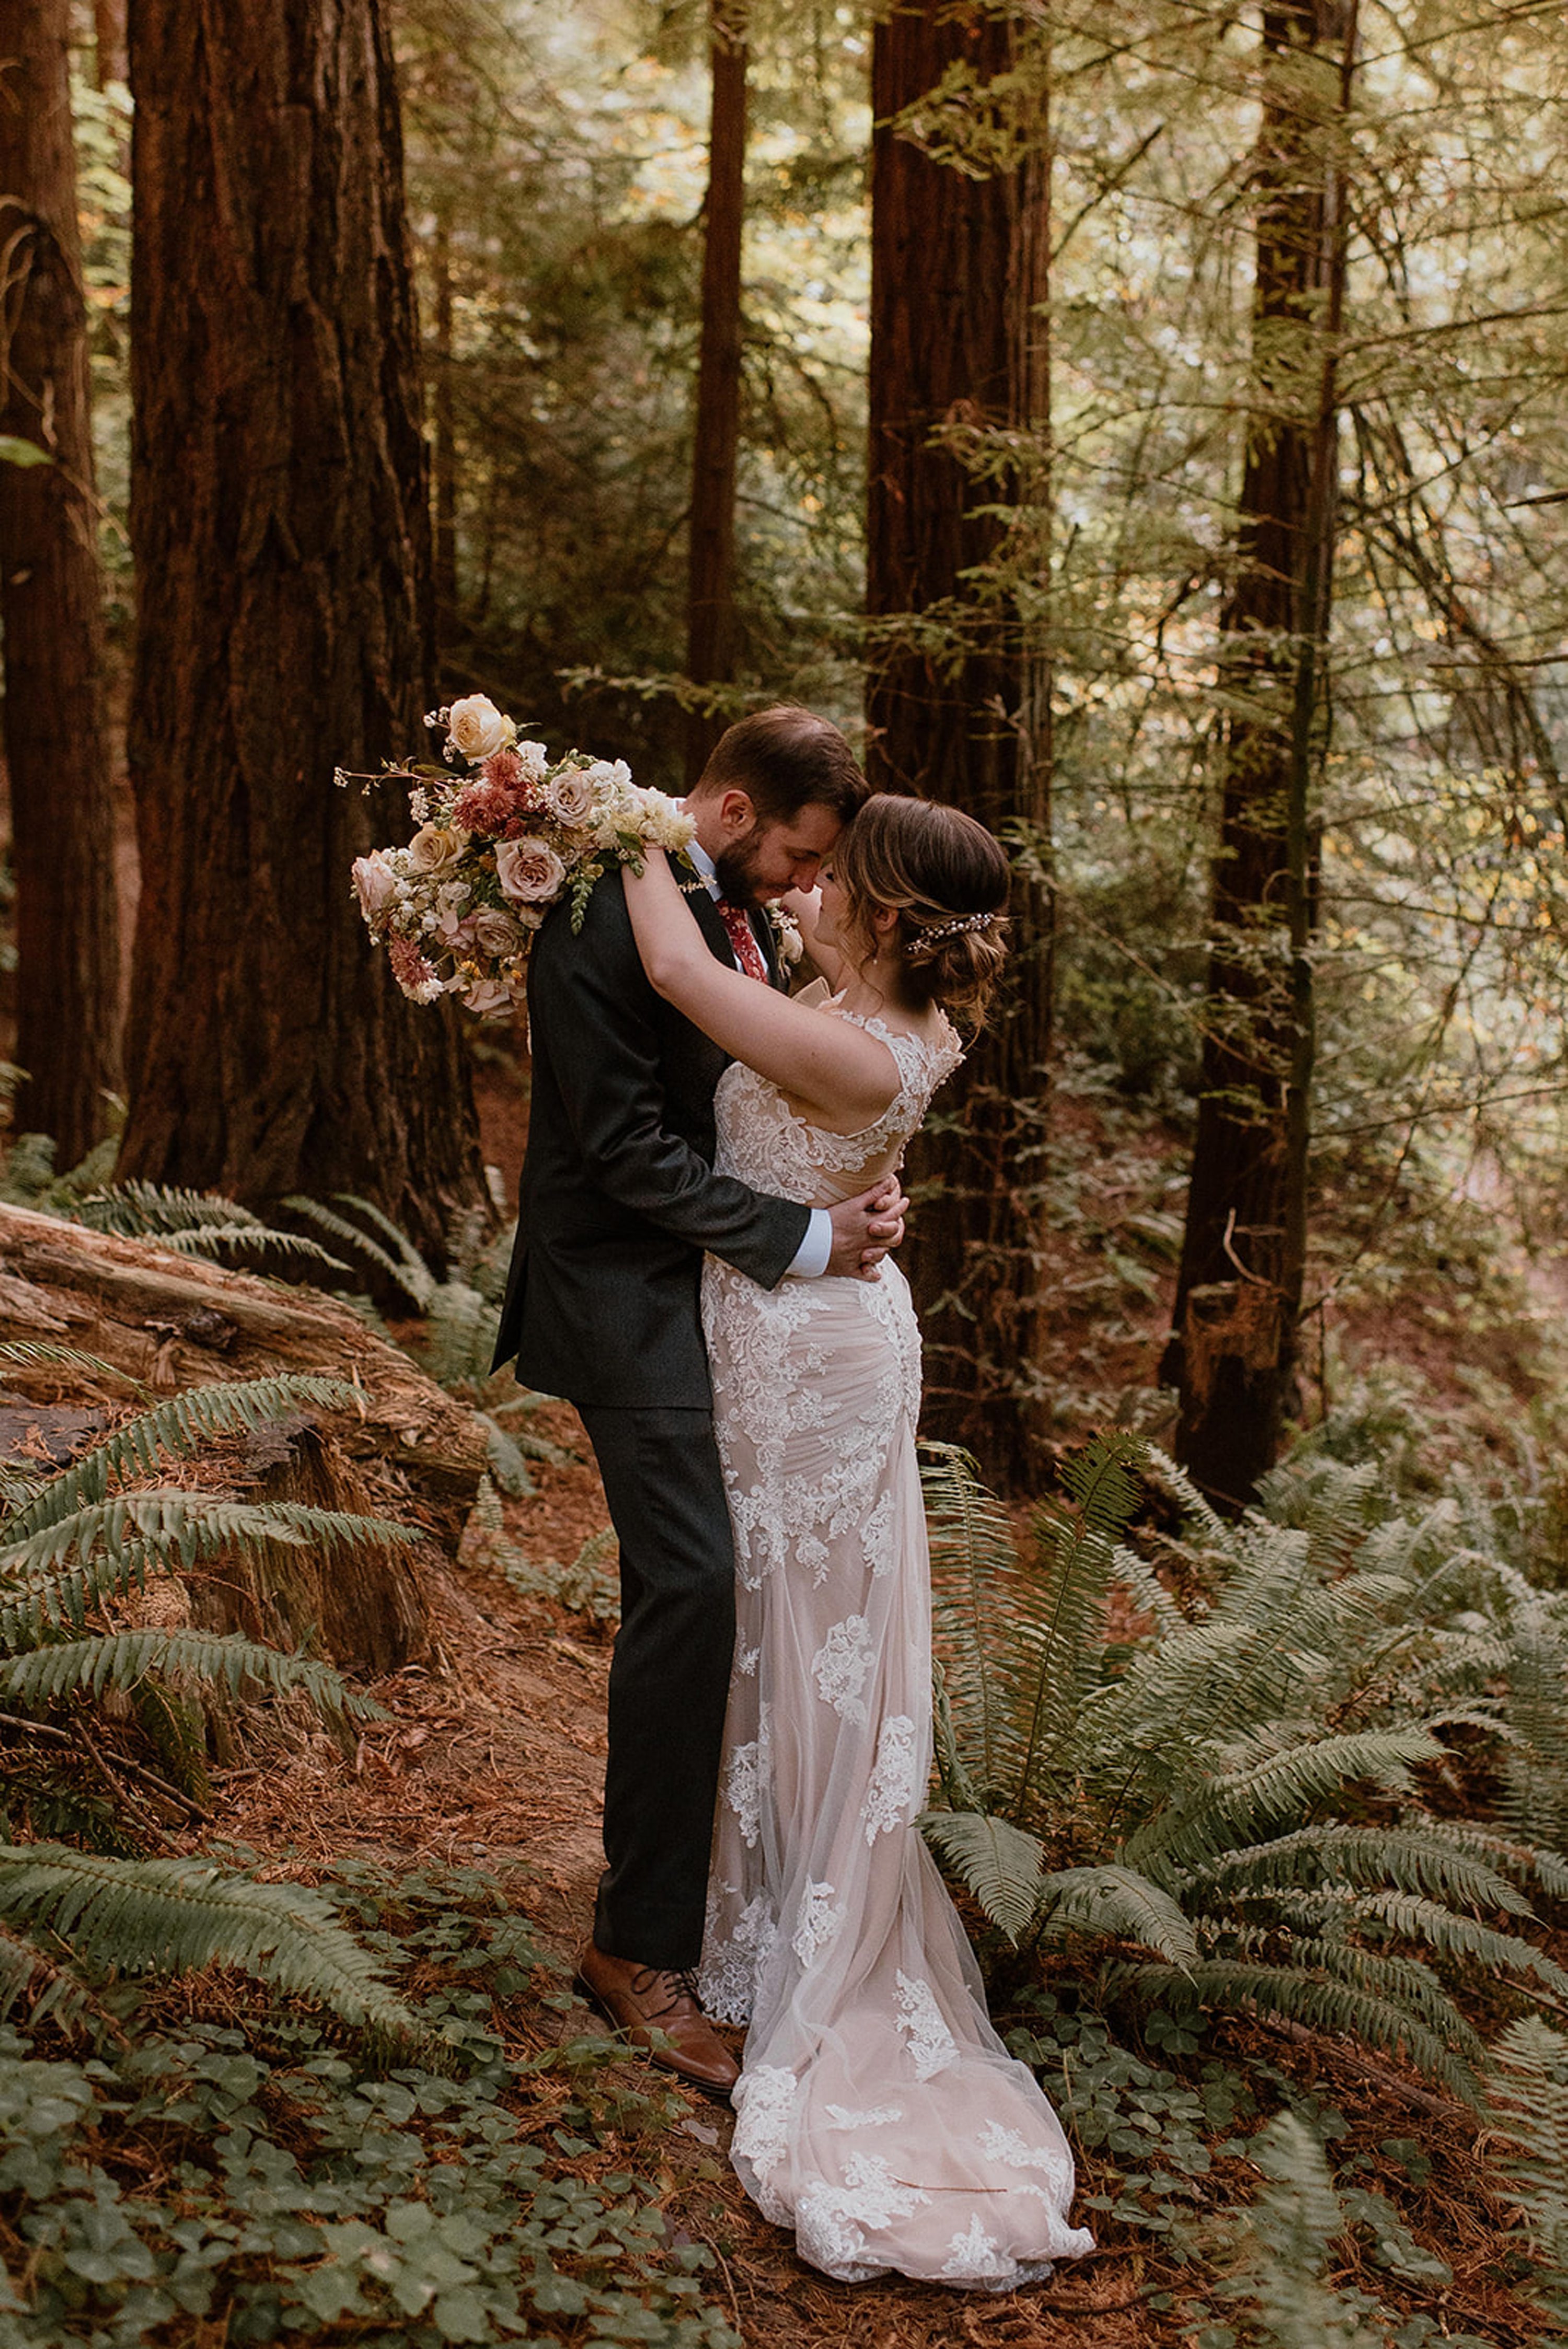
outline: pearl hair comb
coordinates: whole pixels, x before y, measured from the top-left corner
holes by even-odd
[[[921,931],[905,947],[906,959],[923,960],[939,945],[958,935],[983,931],[990,927],[996,917],[992,912],[983,912],[965,916],[953,917]]]

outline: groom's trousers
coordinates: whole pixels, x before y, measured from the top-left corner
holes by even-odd
[[[580,1413],[594,1450],[620,1547],[622,1617],[610,1674],[603,1834],[606,1864],[596,1902],[594,1941],[607,1954],[677,1971],[696,1965],[702,1947],[709,1861],[735,1630],[734,1542],[710,1413],[700,1409],[585,1407]]]

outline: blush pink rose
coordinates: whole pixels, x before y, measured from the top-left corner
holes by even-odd
[[[527,835],[500,843],[495,851],[497,876],[503,896],[521,905],[539,905],[554,898],[561,892],[566,878],[566,867],[555,851],[541,838]]]
[[[354,861],[352,868],[352,878],[363,916],[367,922],[375,920],[393,901],[398,886],[397,878],[379,850]]]

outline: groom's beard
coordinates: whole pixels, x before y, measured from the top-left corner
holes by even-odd
[[[743,909],[760,909],[767,900],[757,877],[760,853],[749,838],[718,851],[713,861],[715,872],[723,898],[729,904]]]

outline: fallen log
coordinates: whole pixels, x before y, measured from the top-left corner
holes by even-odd
[[[104,1425],[137,1408],[109,1369],[162,1394],[226,1381],[306,1372],[344,1381],[355,1391],[352,1408],[296,1408],[250,1437],[217,1439],[194,1464],[207,1489],[392,1517],[418,1526],[424,1540],[394,1552],[327,1557],[284,1544],[261,1566],[210,1566],[190,1579],[191,1618],[213,1628],[237,1628],[285,1645],[305,1642],[347,1670],[375,1678],[424,1653],[428,1644],[427,1576],[453,1559],[486,1463],[485,1430],[476,1414],[434,1383],[342,1301],[21,1208],[0,1204],[0,1346],[15,1342],[94,1359],[0,1361],[0,1452],[37,1461],[57,1456],[57,1428],[85,1411]]]

